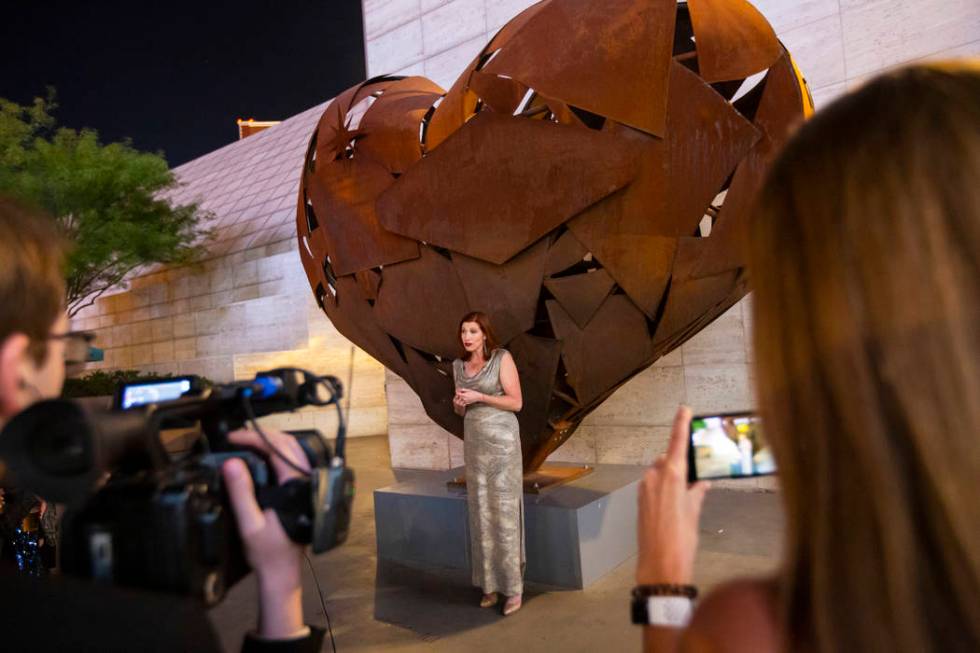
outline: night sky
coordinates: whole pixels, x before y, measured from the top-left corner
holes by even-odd
[[[46,93],[46,86],[56,87],[58,108],[54,114],[60,126],[97,129],[104,143],[130,138],[137,149],[162,152],[173,167],[238,139],[236,117],[278,121],[310,108],[365,78],[361,0],[292,0],[281,2],[246,0],[231,3],[214,0],[151,2],[96,0],[85,2],[52,2],[44,0],[11,0],[4,2],[0,26],[0,96],[24,104]]]

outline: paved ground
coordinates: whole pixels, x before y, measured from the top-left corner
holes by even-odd
[[[528,592],[523,610],[506,619],[493,610],[478,609],[479,590],[438,578],[416,579],[409,585],[377,582],[372,490],[395,482],[384,436],[352,439],[347,446],[350,463],[356,472],[358,493],[354,505],[354,521],[348,543],[313,560],[333,627],[337,650],[345,653],[375,651],[409,652],[420,651],[478,653],[485,651],[532,652],[639,651],[640,633],[628,620],[628,593],[633,584],[634,558],[583,591]],[[696,581],[703,590],[735,576],[768,572],[774,568],[779,554],[782,526],[778,494],[714,489],[708,496],[703,517]],[[227,651],[238,651],[243,633],[254,625],[256,616],[254,580],[250,577],[232,589],[227,599],[210,613]],[[307,622],[324,625],[325,620],[311,574],[307,570],[304,597]],[[329,639],[323,650],[331,651]]]

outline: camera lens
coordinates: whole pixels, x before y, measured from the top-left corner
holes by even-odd
[[[51,421],[29,441],[32,456],[38,468],[45,473],[57,476],[70,476],[86,472],[92,466],[91,433],[86,423],[80,419],[70,419],[71,416],[64,416],[69,419]]]

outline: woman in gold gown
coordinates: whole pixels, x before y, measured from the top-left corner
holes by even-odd
[[[459,334],[463,355],[453,363],[456,391],[453,402],[456,412],[464,417],[464,450],[473,584],[484,589],[480,607],[492,607],[498,603],[500,593],[507,597],[503,610],[504,616],[516,612],[521,606],[523,588],[524,546],[522,453],[518,423],[515,413],[522,408],[521,388],[515,363],[509,352],[498,347],[488,317],[481,312],[472,312],[461,318]]]

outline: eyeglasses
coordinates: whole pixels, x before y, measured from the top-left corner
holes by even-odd
[[[95,333],[88,331],[72,331],[61,334],[49,334],[48,340],[63,340],[66,344],[64,358],[66,364],[77,364],[103,360],[103,351],[90,345],[97,338]]]

